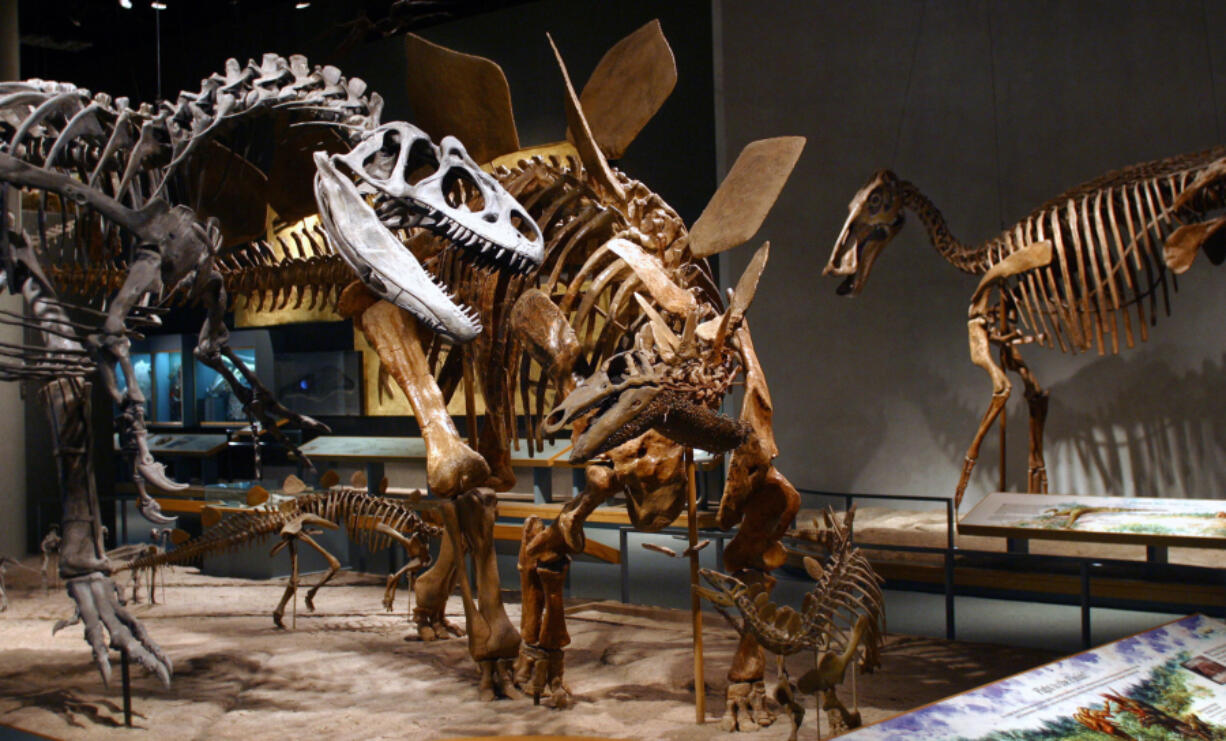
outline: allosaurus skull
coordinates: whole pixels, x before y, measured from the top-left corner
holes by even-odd
[[[544,251],[542,233],[526,212],[490,175],[480,169],[456,138],[448,136],[437,147],[423,131],[405,122],[392,122],[372,130],[348,153],[329,156],[321,152],[314,154],[317,167],[315,190],[322,221],[333,246],[372,291],[413,314],[424,326],[457,342],[469,342],[482,331],[474,309],[457,305],[447,287],[430,275],[392,230],[423,228],[459,247],[480,264],[518,272],[530,272],[540,265]]]

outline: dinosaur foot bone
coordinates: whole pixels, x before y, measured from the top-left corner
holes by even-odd
[[[478,690],[480,700],[488,702],[497,699],[518,699],[522,697],[513,680],[513,659],[505,658],[478,660],[481,675]]]
[[[781,675],[774,691],[774,697],[787,714],[791,723],[791,730],[787,741],[797,741],[799,729],[803,724],[805,709],[802,703],[796,699],[796,688],[786,674]]]
[[[563,683],[564,665],[564,651],[560,649],[550,649],[523,643],[515,667],[515,681],[519,688],[532,696],[534,705],[539,705],[542,695],[548,694],[554,708],[559,710],[569,708],[573,702],[571,690]]]
[[[755,731],[762,727],[770,726],[775,720],[775,715],[766,708],[766,695],[764,682],[759,680],[752,682],[736,682],[729,684],[726,693],[726,711],[721,721],[721,727],[725,732],[742,731]]]
[[[466,633],[463,628],[447,620],[442,610],[433,610],[417,607],[414,611],[414,620],[417,626],[419,638],[425,642],[450,639],[452,636],[459,637]]]

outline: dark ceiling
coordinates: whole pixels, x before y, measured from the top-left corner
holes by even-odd
[[[160,0],[166,9],[156,11],[149,0],[130,0],[131,9],[124,9],[118,0],[19,0],[22,77],[69,81],[92,90],[130,97],[134,101],[148,101],[186,89],[196,89],[205,73],[220,69],[225,57],[258,58],[263,52],[306,53],[312,63],[329,63],[344,67],[346,54],[372,40],[518,4],[527,0],[312,0],[302,9],[303,0]]]

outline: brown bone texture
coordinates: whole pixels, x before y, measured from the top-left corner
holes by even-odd
[[[491,488],[478,488],[464,493],[456,498],[455,505],[458,523],[474,566],[477,590],[477,615],[470,615],[469,650],[476,661],[514,658],[518,653],[520,636],[508,618],[501,600],[500,585],[493,535],[493,526],[497,516],[497,496]]]
[[[449,497],[483,483],[489,479],[490,470],[484,459],[461,439],[447,410],[422,349],[422,340],[416,320],[405,311],[386,301],[377,301],[355,317],[355,323],[379,355],[380,361],[407,396],[418,420],[427,451],[427,476],[431,491],[438,496]]]

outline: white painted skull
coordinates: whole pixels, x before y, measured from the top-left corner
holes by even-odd
[[[467,342],[481,333],[480,323],[473,309],[457,305],[446,287],[431,276],[391,230],[420,227],[446,239],[477,262],[525,274],[538,268],[544,256],[543,238],[537,225],[493,177],[481,170],[458,140],[448,135],[437,147],[423,131],[405,122],[392,122],[371,130],[349,153],[331,156],[317,151],[315,189],[321,218],[332,245],[372,291],[412,313],[428,328],[457,342]]]

